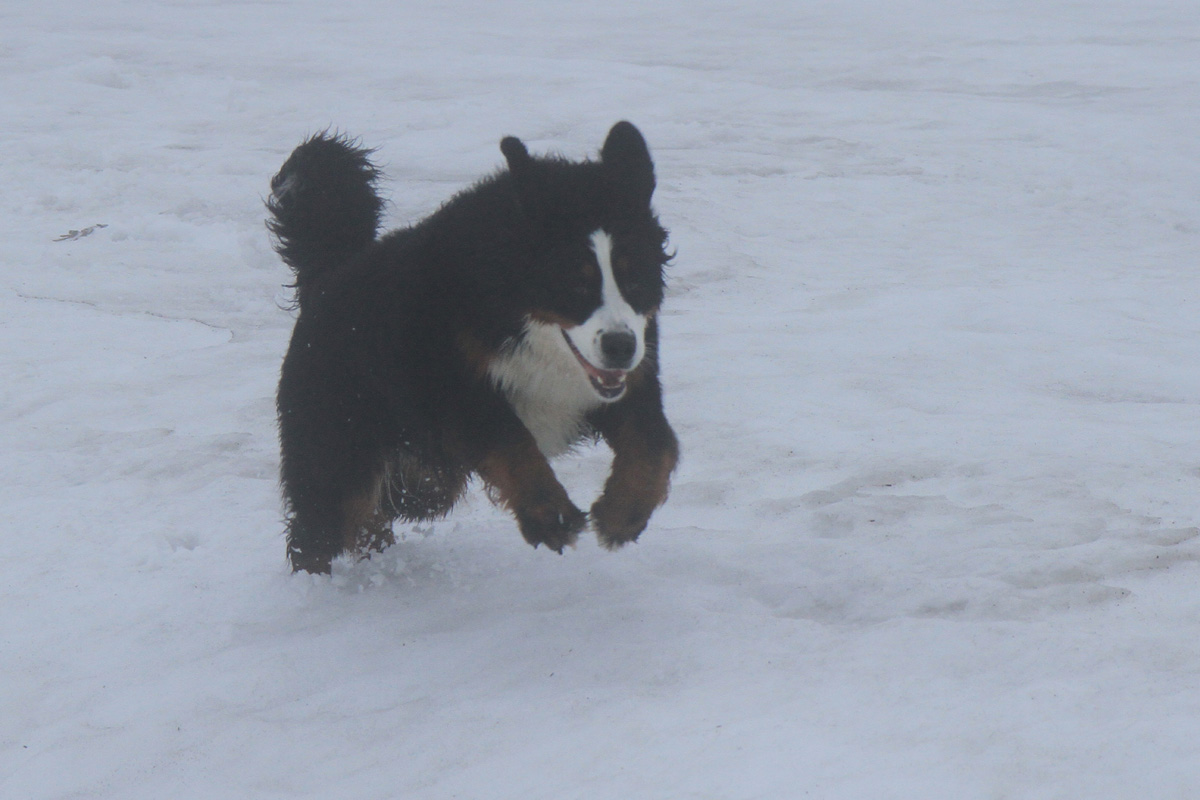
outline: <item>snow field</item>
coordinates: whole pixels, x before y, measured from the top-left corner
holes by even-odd
[[[0,539],[7,553],[0,610],[0,796],[19,798],[1043,798],[1192,798],[1200,785],[1200,526],[1198,245],[1200,9],[1177,0],[1159,2],[690,4],[252,3],[63,2],[0,9],[0,96],[6,98],[0,224]],[[671,497],[638,545],[610,555],[588,538],[562,558],[526,547],[512,522],[476,492],[451,518],[325,580],[286,573],[278,502],[272,392],[289,331],[284,269],[269,248],[260,204],[270,176],[302,136],[333,124],[380,148],[394,225],[413,220],[500,163],[499,137],[519,134],[534,151],[593,154],[610,124],[627,117],[645,132],[658,166],[656,205],[678,249],[662,323],[666,404],[685,451]],[[609,464],[598,448],[556,465],[579,505],[591,501]]]

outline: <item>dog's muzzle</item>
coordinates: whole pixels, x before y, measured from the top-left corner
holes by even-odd
[[[628,368],[636,351],[636,336],[630,332],[616,332],[602,334],[600,338],[601,350],[607,363],[623,364],[625,369],[601,369],[590,363],[581,353],[563,329],[563,337],[569,348],[585,371],[594,389],[601,398],[607,401],[614,401],[625,393]]]

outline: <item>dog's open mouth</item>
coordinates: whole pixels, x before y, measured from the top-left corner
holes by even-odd
[[[585,371],[595,391],[605,400],[615,400],[625,392],[627,371],[621,370],[607,370],[598,368],[593,365],[581,354],[563,329],[563,337],[572,352]]]

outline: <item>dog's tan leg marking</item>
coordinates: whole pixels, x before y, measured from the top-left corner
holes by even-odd
[[[667,500],[670,477],[678,461],[678,443],[664,419],[661,428],[650,437],[631,419],[625,419],[607,439],[614,452],[613,464],[602,495],[591,508],[591,516],[601,544],[609,549],[615,549],[637,538],[645,527],[652,513]],[[658,442],[657,446],[651,446],[649,442]]]
[[[359,554],[372,551],[379,552],[396,541],[390,527],[391,518],[379,507],[387,472],[381,472],[372,481],[367,489],[348,499],[342,506],[342,539],[344,552]]]
[[[586,516],[572,502],[544,456],[529,436],[486,454],[478,467],[478,471],[500,503],[517,517],[523,536],[533,545],[545,544],[551,549],[561,553],[564,547],[573,545],[586,522]]]

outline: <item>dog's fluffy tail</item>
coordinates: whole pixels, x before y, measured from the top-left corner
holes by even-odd
[[[271,216],[266,225],[276,238],[275,249],[295,273],[296,302],[302,305],[309,288],[322,273],[334,268],[367,247],[376,239],[383,203],[374,186],[380,173],[371,160],[372,151],[360,147],[347,136],[325,132],[310,137],[295,149],[271,181],[271,194],[266,203]]]

